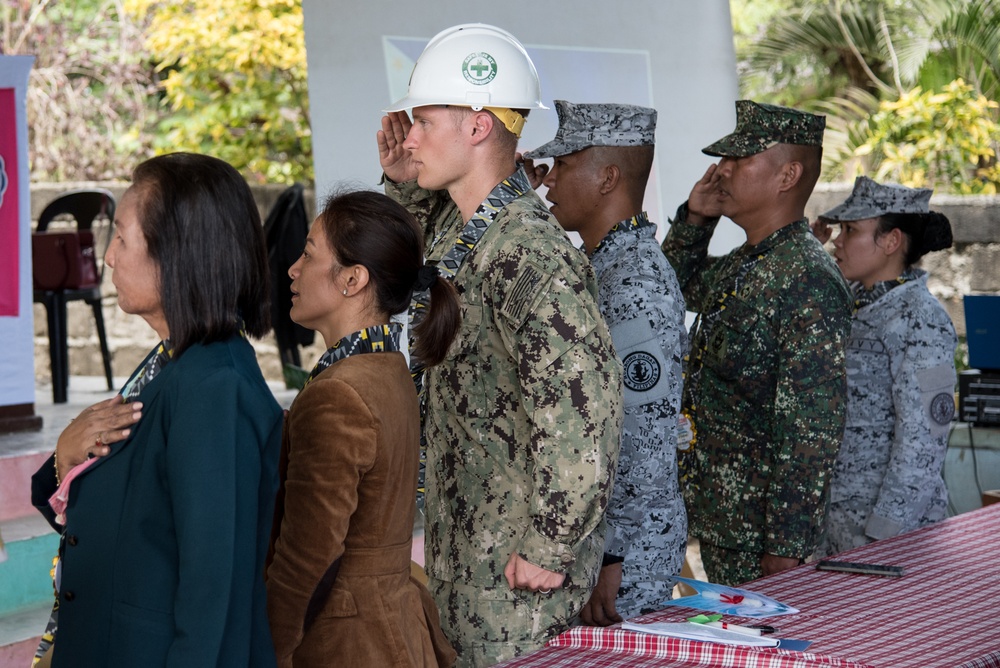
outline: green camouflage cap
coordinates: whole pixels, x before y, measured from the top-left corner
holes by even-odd
[[[705,148],[703,152],[711,156],[736,158],[752,156],[778,144],[795,144],[811,146],[822,146],[825,123],[825,117],[779,106],[757,103],[750,100],[740,100],[736,102],[737,123],[734,132]]]
[[[563,156],[594,146],[626,147],[654,144],[657,113],[655,109],[633,105],[609,103],[573,103],[563,100],[554,100],[559,120],[559,126],[554,139],[540,147],[524,154],[525,159],[532,159]]]
[[[933,190],[924,188],[910,188],[894,184],[880,184],[865,176],[858,176],[852,192],[844,202],[823,214],[819,217],[830,221],[843,222],[862,220],[878,217],[888,213],[909,214],[925,214],[929,212],[929,201]]]

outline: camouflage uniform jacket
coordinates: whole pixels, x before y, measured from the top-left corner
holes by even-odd
[[[927,289],[927,272],[912,270],[899,279],[876,284],[872,289],[883,294],[856,310],[847,351],[848,392],[846,429],[831,484],[831,503],[857,499],[869,512],[863,533],[873,539],[886,538],[944,518],[948,495],[942,474],[954,404],[956,334],[949,316]],[[858,285],[855,291],[864,298],[863,286]]]
[[[624,558],[622,590],[618,597],[618,612],[627,618],[658,607],[659,603],[670,598],[674,577],[681,571],[687,543],[687,518],[677,476],[677,427],[683,383],[682,362],[687,346],[684,301],[673,270],[665,259],[655,238],[656,226],[643,214],[618,223],[602,240],[590,258],[598,279],[600,309],[610,329],[615,348],[624,365],[624,422],[618,471],[607,515],[608,531],[605,553]]]
[[[688,307],[700,315],[693,332],[684,403],[697,429],[694,447],[682,455],[680,466],[692,533],[707,542],[729,549],[804,558],[814,551],[822,523],[828,483],[843,434],[846,389],[844,352],[850,325],[850,292],[832,258],[812,235],[805,218],[781,228],[755,246],[744,245],[722,257],[708,257],[707,250],[715,225],[697,226],[686,223],[687,204],[682,205],[662,247],[677,273]],[[708,315],[716,317],[710,325],[704,324]]]
[[[605,539],[604,517],[616,466],[622,417],[622,375],[609,333],[597,306],[597,282],[588,261],[571,244],[536,194],[530,190],[502,209],[453,277],[461,301],[462,327],[445,361],[427,371],[425,428],[427,437],[426,568],[429,577],[509,593],[503,571],[512,552],[533,564],[568,576],[564,588],[589,588],[595,585]],[[438,261],[451,247],[465,224],[448,193],[423,190],[414,183],[386,184],[387,193],[414,213],[424,227],[428,262]]]

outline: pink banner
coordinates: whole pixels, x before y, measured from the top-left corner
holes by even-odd
[[[15,90],[11,88],[2,88],[0,92],[0,316],[19,316],[19,197],[18,174],[18,151],[17,140]]]

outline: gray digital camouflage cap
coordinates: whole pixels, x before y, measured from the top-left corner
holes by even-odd
[[[843,203],[822,214],[819,218],[834,221],[854,221],[875,218],[888,213],[899,213],[904,214],[929,212],[929,201],[932,193],[931,189],[922,188],[916,189],[894,184],[880,184],[865,176],[858,176],[855,181],[853,191]]]
[[[825,117],[779,106],[757,103],[750,100],[738,100],[736,104],[737,124],[733,133],[703,149],[704,154],[719,157],[747,157],[764,151],[778,144],[794,144],[812,146],[822,146],[825,123]]]
[[[532,159],[563,156],[594,146],[628,147],[655,144],[654,138],[657,114],[656,109],[626,104],[600,103],[591,104],[573,103],[563,100],[554,100],[559,120],[559,126],[554,139],[544,145],[524,154],[524,159]]]

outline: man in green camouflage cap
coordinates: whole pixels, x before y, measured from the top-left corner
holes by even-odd
[[[825,117],[811,114],[784,107],[758,103],[748,100],[736,101],[737,117],[737,126],[733,132],[702,150],[705,154],[717,157],[743,158],[752,156],[779,144],[786,144],[817,147],[821,147],[825,126]]]
[[[734,585],[795,566],[814,551],[822,525],[827,487],[843,431],[846,386],[844,352],[850,325],[851,295],[838,269],[810,231],[803,210],[820,173],[824,118],[791,109],[739,100],[736,131],[703,150],[722,159],[708,168],[679,209],[662,248],[676,271],[689,309],[699,314],[692,331],[683,404],[697,431],[694,443],[681,456],[680,465],[691,533],[699,538],[706,572],[712,582]],[[718,220],[724,214],[746,232],[746,243],[723,257],[708,256],[708,246]]]

